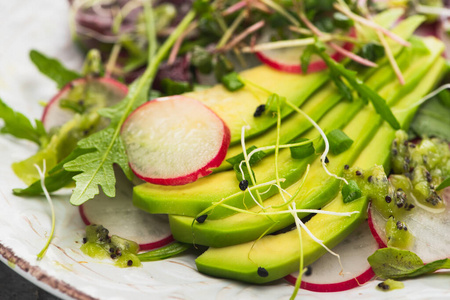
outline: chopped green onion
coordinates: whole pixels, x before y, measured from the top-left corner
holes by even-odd
[[[330,149],[332,153],[336,155],[341,153],[345,151],[350,148],[353,143],[353,140],[348,137],[343,131],[339,129],[336,129],[327,134],[327,137],[330,145]]]
[[[245,164],[239,165],[241,164],[237,164],[233,166],[234,171],[235,171],[238,182],[242,182],[244,179],[248,181],[250,186],[251,185],[252,185],[251,181],[249,181],[250,177],[250,173],[248,171],[247,165]],[[253,177],[255,177],[253,170],[252,171]]]
[[[187,92],[192,91],[192,88],[188,82],[176,81],[174,81],[168,78],[164,78],[161,82],[163,92],[167,95],[178,95]]]
[[[266,155],[266,153],[262,151],[258,151],[252,155],[249,161],[250,165],[253,165],[257,163],[263,159]],[[241,161],[245,160],[244,154],[242,153],[239,154],[228,159],[226,161],[232,165],[237,165],[241,163]],[[246,153],[248,154],[257,148],[256,146],[252,146],[246,149]]]
[[[222,77],[221,81],[224,85],[229,91],[235,91],[240,89],[244,87],[244,83],[239,79],[239,75],[235,72],[232,72]]]
[[[362,195],[361,189],[359,187],[355,180],[351,180],[347,183],[349,184],[344,185],[341,192],[342,192],[343,200],[344,203],[348,203],[353,201],[361,197]]]
[[[309,141],[309,143],[305,143],[305,144],[293,147],[290,148],[291,153],[291,157],[295,159],[300,159],[305,158],[315,153],[315,149],[312,141],[305,138],[301,138],[294,141],[292,142],[294,143],[298,143],[305,142]]]

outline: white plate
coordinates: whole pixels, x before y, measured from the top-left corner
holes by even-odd
[[[196,271],[193,254],[158,262],[147,263],[141,268],[120,269],[107,262],[96,262],[83,255],[79,249],[84,227],[76,208],[68,203],[68,190],[54,197],[57,221],[55,237],[44,259],[37,262],[36,255],[44,245],[50,229],[50,211],[45,198],[21,198],[13,196],[10,189],[23,186],[10,169],[11,162],[23,160],[35,151],[35,147],[29,143],[15,140],[6,136],[0,136],[0,257],[3,262],[12,261],[16,263],[7,263],[16,271],[35,284],[64,299],[151,299],[265,299],[288,299],[294,289],[282,280],[273,284],[262,286],[249,285],[205,276]],[[30,0],[14,1],[0,0],[0,73],[0,96],[7,103],[29,117],[39,118],[43,108],[38,105],[39,100],[47,100],[57,91],[54,83],[39,74],[28,58],[29,49],[37,49],[49,55],[60,58],[69,68],[80,69],[82,58],[71,41],[68,25],[68,5],[66,0]],[[389,296],[399,299],[450,299],[450,275],[432,275],[419,280],[405,281],[405,289],[390,292]],[[347,292],[334,293],[332,297],[336,299],[363,298],[367,300],[387,296],[375,289],[376,281]],[[332,295],[300,291],[299,299],[328,299]]]

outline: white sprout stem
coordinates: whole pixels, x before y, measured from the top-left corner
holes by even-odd
[[[434,97],[442,91],[446,89],[450,89],[450,83],[448,83],[441,86],[418,101],[414,104],[406,108],[402,109],[394,109],[395,112],[399,112],[406,111],[419,106],[428,100]]]
[[[385,35],[389,37],[397,42],[402,45],[405,46],[409,47],[411,44],[399,36],[378,24],[373,21],[368,20],[355,14],[348,9],[342,6],[335,3],[334,5],[335,9],[336,9],[351,19],[357,22],[381,32]]]
[[[264,146],[266,147],[262,147],[252,150],[248,155],[248,159],[250,160],[251,158],[255,153],[267,150],[272,150],[276,148],[276,146]],[[300,142],[299,143],[287,144],[280,145],[278,146],[280,149],[283,148],[289,148],[303,145],[307,144],[311,142],[309,139],[308,141]]]
[[[305,38],[301,39],[287,40],[264,43],[259,44],[252,47],[244,47],[241,52],[247,53],[252,52],[250,53],[266,50],[280,49],[284,48],[304,46],[310,45],[315,43],[317,41],[313,38]],[[325,42],[332,41],[333,37],[328,35],[319,38],[320,41]]]
[[[373,62],[357,55],[354,53],[343,48],[335,43],[329,42],[329,46],[337,52],[363,65],[370,67],[375,67],[378,65]],[[313,33],[319,37],[323,37],[325,35],[310,21],[309,20],[304,13],[300,13],[300,18],[305,24]]]
[[[260,1],[273,9],[289,20],[291,23],[297,27],[300,27],[300,23],[291,15],[281,6],[277,3],[271,0],[260,0]]]
[[[222,48],[223,51],[226,51],[234,47],[240,42],[244,39],[249,35],[254,32],[262,28],[265,24],[266,23],[262,20],[258,22],[249,27],[237,36],[227,45]]]
[[[46,162],[44,158],[43,163],[43,170],[41,170],[39,166],[36,164],[34,165],[37,170],[39,174],[40,179],[41,187],[48,202],[50,206],[51,210],[52,223],[51,226],[51,232],[46,244],[42,250],[41,250],[37,256],[38,260],[42,259],[46,252],[49,246],[54,234],[55,224],[55,212],[53,203],[51,198],[45,185],[45,184]]]
[[[450,17],[450,9],[443,7],[435,7],[416,4],[415,6],[415,10],[418,12],[423,14],[436,15],[443,17]]]
[[[318,130],[324,141],[325,146],[325,150],[321,156],[321,160],[322,166],[327,174],[339,180],[340,180],[344,181],[348,186],[348,181],[344,178],[330,172],[326,166],[326,165],[325,161],[329,151],[329,143],[325,133],[323,131],[317,123],[307,114],[297,107],[288,101],[285,103],[287,103],[295,110],[301,114],[310,121],[312,125]]]

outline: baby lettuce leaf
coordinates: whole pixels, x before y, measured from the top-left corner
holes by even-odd
[[[107,128],[92,135],[82,140],[78,144],[79,148],[93,151],[77,157],[73,160],[66,163],[63,168],[70,172],[80,172],[74,178],[76,186],[70,200],[72,204],[79,205],[91,199],[99,193],[99,186],[101,186],[103,191],[108,197],[115,197],[115,184],[116,180],[114,174],[113,164],[119,165],[130,180],[132,179],[132,173],[129,167],[124,145],[120,135],[121,128],[128,115],[137,107],[148,99],[148,93],[159,65],[180,35],[184,32],[195,16],[194,12],[190,11],[179,24],[174,31],[164,43],[156,52],[155,43],[150,43],[149,56],[149,63],[147,69],[141,77],[131,84],[128,94],[121,102],[112,107],[99,110],[99,114],[110,119],[110,124]],[[152,9],[147,7],[146,12],[148,24],[149,41],[155,41],[154,19]]]
[[[31,60],[36,66],[40,72],[48,77],[57,83],[58,88],[60,89],[69,82],[73,80],[81,77],[81,75],[74,71],[66,69],[57,59],[50,58],[39,52],[35,50],[31,50],[29,55]]]
[[[444,259],[435,261],[424,265],[423,261],[414,253],[409,251],[395,248],[385,248],[377,250],[372,256],[368,257],[368,261],[377,276],[386,279],[404,279],[417,277],[426,274],[434,272],[441,269],[450,269],[450,259]]]
[[[10,134],[17,138],[29,140],[41,146],[45,145],[48,142],[49,138],[45,130],[41,121],[35,119],[35,126],[33,126],[30,120],[22,114],[13,110],[13,109],[8,106],[0,99],[0,119],[3,119],[4,125],[0,130],[0,132],[6,134]]]

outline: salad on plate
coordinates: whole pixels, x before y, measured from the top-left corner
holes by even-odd
[[[18,48],[27,56],[7,52],[20,58],[15,65],[2,56],[0,62],[11,68],[13,76],[34,67],[31,85],[18,76],[21,85],[12,87],[4,70],[0,74],[5,87],[0,99],[2,204],[0,247],[2,259],[34,282],[64,298],[87,299],[171,298],[321,298],[330,293],[345,298],[361,294],[373,299],[388,291],[402,298],[413,292],[416,298],[448,295],[449,250],[450,154],[450,98],[448,77],[446,24],[449,11],[444,2],[408,1],[205,1],[105,1],[74,0],[51,8],[64,16],[60,20],[36,19],[51,27],[56,41],[46,45],[30,30],[29,39],[15,45],[13,37],[0,30],[11,49]]]

